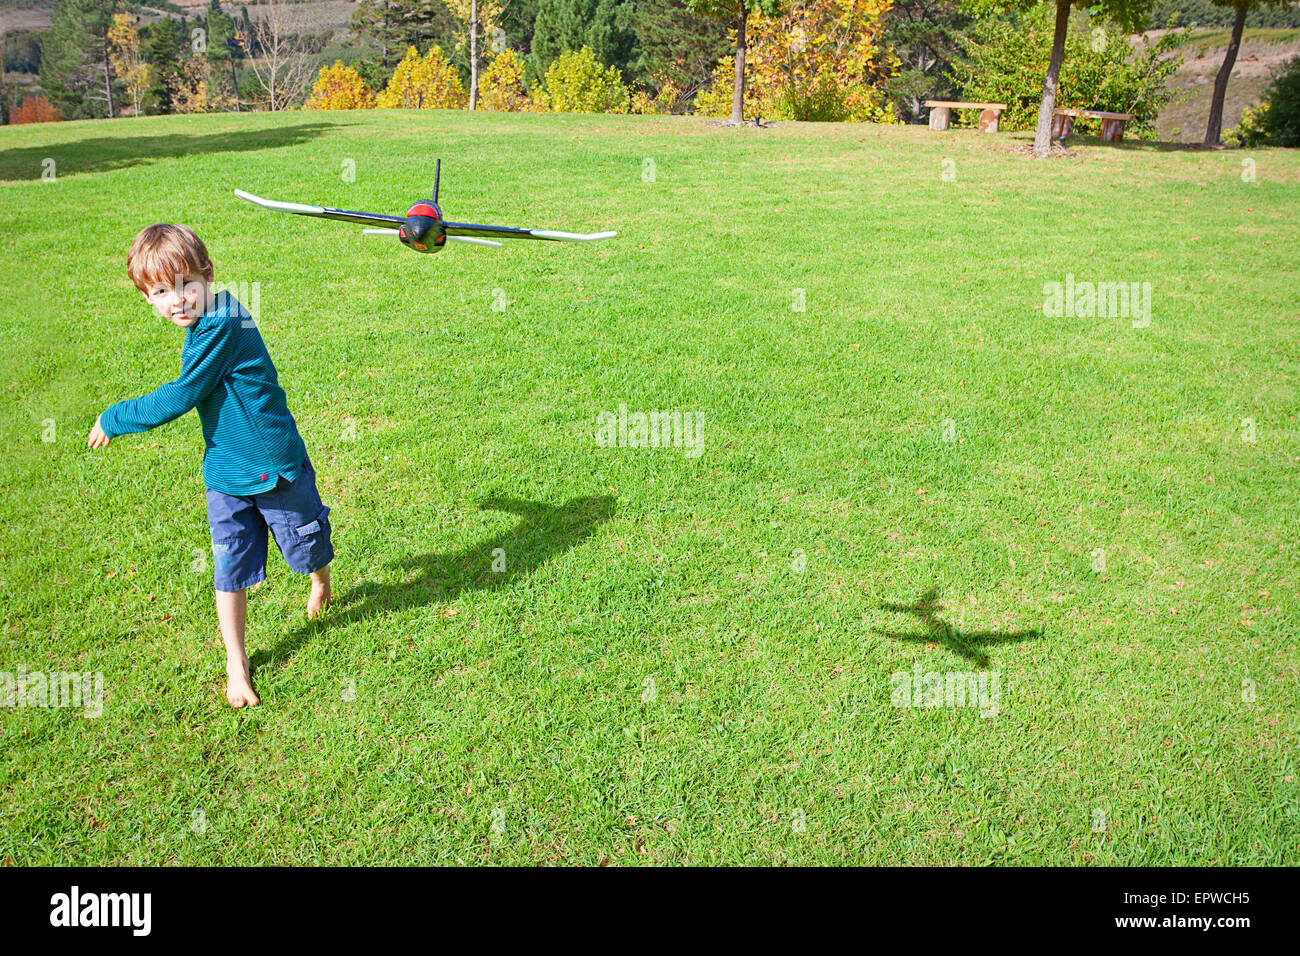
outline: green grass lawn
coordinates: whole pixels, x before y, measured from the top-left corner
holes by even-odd
[[[4,340],[0,475],[0,670],[102,672],[103,712],[0,707],[0,861],[16,863],[799,863],[1232,864],[1300,862],[1297,518],[1300,152],[1177,152],[1151,144],[1073,141],[1074,158],[1037,162],[1013,151],[1028,135],[801,123],[739,132],[692,118],[371,112],[157,118],[0,129],[0,332]],[[273,552],[268,580],[249,594],[249,646],[262,707],[234,712],[224,704],[196,416],[88,453],[84,437],[102,408],[175,377],[182,333],[150,311],[125,276],[125,251],[137,229],[154,221],[187,222],[207,240],[220,280],[257,284],[262,330],[333,510],[336,603],[320,623],[305,621],[306,584]],[[619,229],[618,240],[590,246],[538,243],[419,256],[349,225],[274,215],[237,201],[230,191],[395,213],[429,192],[438,155],[449,218],[570,230]],[[598,445],[597,415],[619,409],[703,413],[703,452]],[[1068,280],[1151,283],[1151,318],[1046,316],[1044,285]],[[998,709],[893,706],[893,674],[996,673]]]

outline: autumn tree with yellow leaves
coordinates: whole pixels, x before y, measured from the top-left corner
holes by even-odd
[[[140,115],[141,101],[148,88],[150,78],[149,69],[142,53],[136,15],[127,11],[114,14],[108,31],[109,57],[112,68],[132,98],[134,115]]]
[[[501,112],[511,112],[524,111],[529,103],[523,80],[524,63],[515,50],[505,48],[495,57],[482,76],[480,102],[484,109]]]
[[[750,17],[747,41],[748,80],[743,89],[744,114],[795,120],[897,122],[880,86],[893,65],[892,57],[880,46],[880,35],[893,0],[811,0],[789,5],[779,17]],[[729,58],[719,62],[712,87],[697,96],[696,111],[706,115],[734,115],[733,64]]]
[[[805,3],[792,3],[781,18],[756,18],[750,39],[753,82],[769,115],[794,120],[896,122],[882,90],[883,80],[889,75],[892,58],[880,45],[880,37],[892,0],[815,0]]]
[[[304,107],[309,110],[342,110],[374,108],[376,98],[357,70],[337,60],[332,66],[322,67]]]
[[[430,109],[460,109],[466,106],[467,96],[456,70],[447,60],[437,44],[430,47],[422,59],[414,46],[409,47],[405,56],[396,68],[386,88],[376,97],[376,105],[381,108]]]
[[[444,4],[461,29],[456,46],[457,53],[468,49],[468,58],[470,69],[470,83],[468,109],[473,110],[477,108],[479,88],[480,37],[494,35],[502,12],[502,7],[493,0],[443,0]]]

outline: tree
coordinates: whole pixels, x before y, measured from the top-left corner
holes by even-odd
[[[630,67],[631,78],[638,83],[655,85],[661,92],[670,87],[675,93],[675,102],[665,104],[667,110],[674,111],[689,103],[698,91],[707,86],[717,63],[732,49],[726,28],[720,21],[697,15],[688,8],[687,0],[639,0],[631,13],[630,24],[635,36],[637,57]]]
[[[110,59],[113,69],[132,98],[134,116],[140,116],[142,99],[148,87],[149,70],[142,53],[136,15],[128,12],[119,12],[113,16],[108,35],[110,46]]]
[[[1184,31],[1169,31],[1156,40],[1131,45],[1129,35],[1111,21],[1100,25],[1079,10],[1071,18],[1059,80],[1058,100],[1065,106],[1134,114],[1137,118],[1128,131],[1139,137],[1154,137],[1158,113],[1174,94],[1168,82],[1182,64],[1176,48],[1187,40]],[[965,56],[954,61],[954,75],[959,88],[958,99],[978,102],[990,101],[1008,104],[1000,125],[1005,130],[1034,130],[1041,102],[1041,79],[1050,55],[1049,42],[1053,28],[1053,11],[1043,5],[1010,19],[995,17],[978,21],[963,42]]]
[[[59,111],[55,108],[43,97],[28,94],[24,98],[23,103],[19,106],[15,107],[10,116],[10,123],[14,125],[31,123],[56,122],[62,119]]]
[[[43,41],[40,72],[41,86],[62,114],[69,118],[88,117],[102,115],[94,104],[102,103],[108,117],[115,116],[113,79],[109,57],[108,31],[110,27],[114,0],[57,0],[51,16],[50,28]]]
[[[467,45],[470,68],[470,82],[468,110],[477,109],[479,70],[479,35],[494,36],[502,8],[493,0],[443,0],[461,30],[457,43],[457,50],[464,50]]]
[[[501,112],[515,112],[524,110],[527,105],[527,96],[523,83],[523,63],[517,52],[508,47],[497,54],[483,75],[481,101],[484,109]]]
[[[344,65],[341,61],[336,61],[333,66],[322,67],[309,97],[304,105],[305,110],[346,110],[375,108],[375,96],[356,69]]]
[[[968,0],[968,8],[976,14],[997,11],[1029,11],[1039,2],[1055,4],[1054,28],[1049,60],[1044,78],[1032,153],[1035,157],[1046,157],[1050,151],[1052,122],[1059,84],[1060,71],[1064,58],[1071,6],[1087,9],[1090,14],[1108,17],[1126,29],[1137,32],[1144,25],[1147,7],[1153,0]]]
[[[494,38],[496,47],[503,49],[509,47],[518,51],[530,51],[539,7],[539,0],[505,0],[499,23],[499,32]]]
[[[1233,8],[1234,16],[1230,38],[1223,60],[1215,80],[1204,142],[1208,146],[1218,146],[1221,138],[1223,109],[1228,83],[1239,52],[1243,32],[1248,14],[1252,8],[1285,0],[1213,0],[1217,5]]]
[[[735,65],[731,122],[738,126],[744,123],[743,108],[745,93],[745,63],[747,46],[746,33],[746,23],[750,16],[776,17],[781,10],[782,0],[687,0],[688,8],[696,14],[732,24],[735,31]]]
[[[408,48],[406,56],[397,66],[387,87],[376,99],[379,108],[430,109],[460,109],[466,105],[467,98],[458,74],[444,56],[440,47],[434,44],[422,59],[414,46]]]
[[[379,45],[381,64],[388,69],[392,69],[408,47],[425,48],[431,41],[442,45],[455,38],[457,27],[450,10],[441,0],[361,0],[352,18],[351,31],[354,36],[363,36]]]
[[[212,0],[206,12],[207,45],[206,54],[212,64],[213,70],[219,74],[224,70],[229,71],[231,101],[235,110],[239,111],[238,90],[238,76],[236,66],[236,60],[239,49],[234,18],[222,11],[219,0]]]
[[[207,112],[213,107],[213,97],[211,91],[211,65],[206,56],[197,55],[186,58],[176,79],[173,91],[173,105],[176,113],[200,113]]]
[[[249,64],[271,111],[282,109],[302,94],[312,76],[311,60],[299,36],[292,32],[292,17],[289,4],[280,0],[268,0],[258,6],[259,14],[251,23],[251,28],[239,27],[237,31],[241,46],[249,53]],[[261,55],[254,56],[254,49]]]
[[[894,117],[883,104],[878,86],[895,60],[878,45],[881,23],[891,0],[805,0],[793,3],[782,16],[756,19],[750,41],[754,81],[767,114],[795,120],[822,121],[892,121]]]
[[[886,15],[881,44],[898,58],[898,68],[885,83],[895,109],[906,122],[919,122],[925,99],[950,99],[956,97],[950,73],[953,62],[960,57],[962,32],[969,26],[971,19],[955,0],[895,0]]]
[[[585,46],[577,51],[567,51],[559,56],[546,72],[544,87],[533,89],[533,107],[537,112],[626,113],[629,107],[629,94],[615,66],[603,67],[590,48]]]
[[[1235,10],[1229,5],[1216,5],[1214,0],[1154,0],[1146,22],[1148,29],[1165,28],[1175,17],[1178,25],[1185,26],[1196,25],[1203,28],[1212,27],[1231,27],[1235,18]],[[1246,28],[1291,28],[1300,27],[1300,4],[1284,2],[1254,7],[1247,15]]]
[[[561,54],[588,47],[601,65],[618,67],[620,74],[629,69],[636,56],[635,43],[636,38],[629,19],[632,8],[629,0],[540,0],[529,53],[527,60],[527,78],[531,84],[543,75]]]
[[[161,113],[170,113],[174,111],[173,101],[175,86],[181,70],[178,54],[179,40],[177,22],[168,17],[164,17],[152,25],[147,57],[153,82],[150,91],[155,108]]]

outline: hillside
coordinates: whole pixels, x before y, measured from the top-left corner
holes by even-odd
[[[1156,125],[1162,141],[1199,142],[1203,139],[1215,77],[1223,60],[1227,36],[1226,30],[1215,30],[1202,33],[1179,50],[1187,58],[1171,83],[1180,91],[1180,97],[1161,112]],[[1270,78],[1290,59],[1300,54],[1300,29],[1258,29],[1247,31],[1230,79],[1225,103],[1223,128],[1225,132],[1237,124],[1246,108],[1257,103]]]

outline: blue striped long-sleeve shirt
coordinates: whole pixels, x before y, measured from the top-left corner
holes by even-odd
[[[293,482],[298,477],[306,452],[273,364],[258,329],[243,306],[234,297],[222,291],[211,307],[186,333],[181,353],[182,365],[179,377],[146,395],[114,404],[100,415],[100,426],[108,437],[148,430],[176,419],[193,408],[197,409],[206,443],[202,474],[208,488],[228,494],[247,496],[273,489],[281,475]]]

